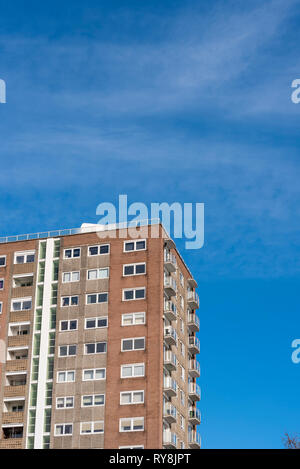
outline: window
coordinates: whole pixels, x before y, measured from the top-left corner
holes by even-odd
[[[75,371],[59,371],[57,374],[57,383],[75,382]]]
[[[82,407],[105,406],[105,395],[103,394],[97,394],[95,395],[86,395],[82,396]]]
[[[77,330],[77,327],[78,323],[77,319],[75,320],[66,320],[60,321],[60,331],[68,331]]]
[[[107,303],[108,301],[108,293],[96,293],[94,294],[90,294],[86,295],[86,304],[92,304]]]
[[[79,248],[74,248],[70,249],[65,249],[64,252],[64,258],[66,259],[75,258],[79,258],[81,253],[81,249]]]
[[[62,307],[73,306],[78,306],[79,301],[79,297],[77,296],[67,296],[65,297],[61,297],[61,305]]]
[[[95,422],[82,422],[80,425],[80,434],[89,434],[104,433],[104,422],[102,421],[99,421]]]
[[[12,300],[11,307],[11,311],[17,312],[16,311],[30,310],[32,307],[32,298],[21,298],[23,299]]]
[[[121,392],[120,395],[120,404],[123,405],[139,404],[144,403],[144,391],[142,390],[140,391],[135,391]]]
[[[145,318],[146,314],[145,312],[142,312],[138,313],[122,314],[122,326],[142,325],[145,324]]]
[[[67,356],[75,356],[77,352],[77,346],[75,345],[64,345],[59,347],[59,355],[60,357]]]
[[[87,271],[87,279],[90,280],[105,279],[109,278],[109,268],[100,268],[96,269],[92,269]]]
[[[61,436],[68,435],[72,435],[73,431],[73,424],[56,424],[55,427],[55,436]]]
[[[98,343],[93,343],[85,344],[84,347],[85,354],[95,354],[106,353],[107,351],[107,343],[105,342],[96,342]]]
[[[125,378],[142,377],[145,375],[145,364],[143,363],[137,363],[135,364],[121,365],[121,378]]]
[[[184,406],[185,406],[185,395],[184,391],[181,390],[180,393],[180,397],[181,405]]]
[[[103,328],[108,326],[108,318],[106,317],[100,317],[98,318],[86,318],[85,321],[85,329],[90,329]]]
[[[146,274],[146,263],[136,263],[138,264],[133,264],[123,265],[123,275],[125,276],[129,276]]]
[[[144,350],[145,348],[145,339],[143,336],[142,338],[122,339],[122,345],[121,350],[124,351]]]
[[[180,305],[181,309],[185,310],[184,309],[184,299],[180,294]]]
[[[14,258],[14,264],[15,264],[34,263],[35,259],[35,251],[27,251],[23,252],[16,252]]]
[[[56,400],[56,409],[63,409],[70,408],[74,408],[74,397],[72,396],[68,396],[70,397],[58,397]]]
[[[6,265],[6,256],[0,256],[0,267],[5,267]]]
[[[180,281],[181,286],[184,287],[184,277],[182,273],[180,271],[179,275]]]
[[[110,248],[109,244],[104,244],[102,245],[94,246],[90,246],[88,249],[88,256],[95,256],[100,255],[109,254],[110,250]]]
[[[120,421],[120,428],[119,426],[120,432],[144,431],[144,417],[137,417],[133,418],[121,418]]]
[[[140,287],[142,288],[127,289],[123,289],[123,301],[145,299],[146,293],[146,288],[144,287]]]
[[[89,369],[83,370],[83,378],[82,376],[83,381],[102,380],[106,379],[106,369],[104,368],[100,368],[102,369]]]
[[[183,431],[185,428],[185,419],[181,414],[180,416],[180,427]]]
[[[141,250],[145,250],[146,248],[146,240],[136,240],[134,241],[125,241],[124,244],[124,252],[129,252]]]
[[[3,290],[4,288],[4,279],[0,279],[0,290]]]
[[[183,343],[181,341],[180,343],[180,347],[181,355],[184,356],[185,356],[185,347]]]
[[[65,283],[76,282],[80,280],[80,273],[79,271],[75,271],[73,272],[64,272],[63,275],[63,283]]]
[[[3,307],[3,303],[1,301],[0,303],[0,314],[2,314]]]
[[[180,365],[180,372],[181,380],[184,381],[185,381],[185,371],[184,367]]]

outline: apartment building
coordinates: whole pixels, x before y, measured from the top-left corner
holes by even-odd
[[[84,225],[79,229],[4,238],[0,239],[0,339],[4,350],[0,370],[0,428],[0,449],[72,449],[166,448],[171,449],[200,448],[201,440],[197,428],[201,420],[197,404],[200,399],[200,388],[197,381],[200,375],[200,366],[197,357],[200,347],[197,335],[199,331],[197,284],[165,229],[158,223],[156,237],[147,236],[133,239],[124,227],[117,228],[115,237],[97,225]]]

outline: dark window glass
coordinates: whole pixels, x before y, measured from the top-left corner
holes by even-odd
[[[145,264],[139,264],[141,265],[136,265],[136,274],[141,274],[145,273]]]
[[[66,356],[67,354],[67,347],[65,346],[61,346],[60,349],[60,356]]]
[[[145,249],[145,241],[137,241],[136,244],[136,250],[140,250]]]
[[[86,353],[89,354],[95,353],[95,344],[86,344]]]
[[[107,302],[108,300],[108,294],[106,293],[102,293],[98,295],[98,302],[100,303]]]
[[[3,289],[4,287],[4,281],[2,280],[0,280],[0,289]]]
[[[5,264],[6,258],[4,257],[0,257],[0,266],[4,266]]]
[[[77,320],[71,320],[70,323],[70,330],[76,330],[77,328]]]
[[[88,295],[88,304],[95,304],[97,301],[97,295],[95,294],[93,295]]]
[[[75,296],[71,297],[71,304],[74,305],[78,305],[78,296]]]
[[[86,328],[94,328],[96,324],[95,320],[93,319],[89,320],[87,320],[86,323]]]
[[[16,262],[17,264],[21,264],[24,263],[24,256],[17,256],[16,258]]]
[[[72,434],[72,425],[66,425],[65,428],[65,434]]]
[[[134,274],[134,266],[125,266],[124,270],[124,274],[126,275],[130,275]]]
[[[73,257],[80,257],[80,249],[78,248],[76,249],[74,249],[73,253]]]
[[[23,308],[24,310],[28,310],[31,309],[32,305],[32,302],[30,301],[24,301],[23,304]]]
[[[62,305],[64,306],[68,306],[69,304],[69,297],[66,297],[62,299]]]
[[[35,259],[35,255],[33,254],[29,255],[27,257],[27,263],[33,263]]]
[[[109,245],[104,245],[100,246],[100,254],[108,254],[109,252]]]
[[[106,342],[99,342],[101,343],[97,343],[97,345],[96,349],[97,353],[105,353],[106,351]]]
[[[124,340],[123,343],[123,350],[127,350],[126,351],[134,349],[133,348],[133,341],[131,340]]]
[[[98,319],[98,327],[107,327],[107,318],[100,318],[102,319]]]
[[[61,323],[61,330],[68,330],[68,321],[64,321],[62,322]]]
[[[144,298],[145,296],[145,290],[143,289],[140,289],[136,290],[136,297],[137,299]]]
[[[76,345],[70,345],[69,348],[69,355],[76,355],[76,347],[77,349]]]
[[[129,242],[125,244],[125,251],[133,251],[134,249],[134,242]]]
[[[134,344],[135,345],[134,348],[137,349],[144,349],[144,338],[140,339],[135,339]]]
[[[72,256],[72,250],[70,249],[71,250],[66,250],[65,253],[65,258],[71,258]]]
[[[133,299],[133,290],[128,290],[130,291],[125,291],[125,298],[126,300],[130,300]]]
[[[95,247],[90,247],[89,250],[89,255],[97,255],[98,253],[98,248],[97,246]]]

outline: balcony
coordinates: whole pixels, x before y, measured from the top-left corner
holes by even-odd
[[[195,313],[190,313],[189,315],[188,313],[188,318],[187,325],[191,333],[192,332],[199,332],[200,328],[200,321],[198,317]]]
[[[23,447],[23,442],[24,442],[23,438],[8,438],[0,440],[0,449],[22,449]]]
[[[173,371],[176,370],[177,366],[177,360],[176,356],[173,352],[168,350],[164,352],[164,365],[169,371]]]
[[[2,424],[8,424],[23,423],[24,419],[24,412],[4,412],[2,416]]]
[[[20,386],[5,386],[4,389],[4,397],[25,397],[26,389],[26,385],[22,385]]]
[[[195,359],[191,359],[193,360],[189,360],[189,366],[188,370],[190,375],[191,376],[195,378],[199,378],[200,376],[200,363]]]
[[[175,330],[172,326],[169,326],[164,328],[164,339],[165,343],[169,345],[169,346],[178,344],[177,343],[177,334]]]
[[[190,409],[189,412],[189,417],[188,415],[189,423],[192,425],[200,425],[201,421],[201,413],[198,409],[194,408],[196,409]]]
[[[165,276],[164,279],[164,289],[166,294],[170,297],[175,296],[177,291],[177,285],[175,279],[171,276]]]
[[[169,402],[168,402],[164,404],[163,417],[169,424],[175,423],[177,420],[177,411],[176,407]]]
[[[171,301],[169,300],[164,302],[164,313],[167,319],[170,321],[176,320],[177,316],[177,308],[175,304]]]
[[[27,334],[28,335],[21,335],[9,336],[8,339],[8,347],[24,346],[28,346],[29,344],[29,337],[31,337]]]
[[[196,449],[200,449],[201,447],[201,437],[199,433],[195,431],[192,431],[188,433],[188,440],[190,448]]]
[[[177,395],[177,384],[175,380],[173,378],[169,377],[164,377],[164,393],[169,397],[173,397]]]
[[[31,311],[25,310],[27,311],[19,312],[11,312],[10,314],[9,321],[12,322],[21,322],[30,321],[31,317]]]
[[[200,353],[200,343],[199,339],[195,336],[189,336],[188,345],[189,352],[193,355]]]
[[[190,287],[193,288],[197,288],[198,285],[197,284],[196,280],[193,278],[189,278],[187,281]]]
[[[27,369],[28,363],[27,359],[18,359],[14,360],[10,360],[6,362],[6,371],[9,372],[22,371],[26,371]]]
[[[163,444],[164,448],[169,449],[176,449],[177,445],[177,435],[169,430],[164,430],[163,433]]]
[[[201,392],[200,387],[198,384],[194,383],[189,383],[189,397],[193,402],[195,401],[199,401],[201,398]]]
[[[169,273],[177,271],[176,270],[177,264],[175,255],[165,250],[164,253],[164,265],[166,269]]]
[[[199,299],[198,294],[194,291],[189,291],[187,297],[187,302],[191,309],[195,309],[199,308]]]

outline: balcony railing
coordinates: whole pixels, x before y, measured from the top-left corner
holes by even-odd
[[[201,398],[201,390],[199,385],[195,383],[189,383],[189,397],[194,401],[199,401]]]
[[[189,305],[192,309],[196,309],[199,308],[199,298],[198,294],[194,291],[189,291],[187,297],[187,301]]]
[[[6,362],[6,370],[7,372],[20,371],[26,371],[27,369],[28,362],[27,359],[19,359],[15,360],[10,360]]]
[[[7,424],[22,423],[24,419],[24,412],[4,412],[2,416],[2,424]]]
[[[200,449],[201,447],[201,437],[199,433],[195,431],[192,431],[188,433],[188,439],[189,445],[191,448]]]
[[[23,438],[6,438],[8,439],[4,439],[0,440],[0,449],[22,449],[23,447],[23,442],[24,442]]]
[[[26,310],[22,312],[10,312],[9,322],[25,322],[30,321],[31,317],[31,311],[27,310]]]
[[[189,372],[191,376],[196,377],[200,377],[200,363],[195,359],[191,359],[193,360],[189,360]]]
[[[5,386],[4,389],[4,397],[25,397],[26,391],[26,386],[24,385],[20,385],[22,386]]]
[[[172,321],[176,319],[177,317],[177,309],[176,304],[169,300],[164,302],[164,313],[168,320]]]
[[[164,364],[167,369],[171,371],[176,370],[177,366],[177,360],[176,356],[172,351],[168,350],[164,352]]]
[[[164,430],[163,435],[163,444],[165,448],[174,449],[176,449],[177,445],[177,435],[169,430]]]
[[[177,419],[177,410],[175,406],[168,402],[169,403],[165,403],[163,413],[164,419],[169,423],[175,423]]]
[[[164,332],[164,338],[165,342],[169,345],[176,345],[177,343],[177,334],[175,329],[171,326],[167,327],[165,327]]]
[[[198,317],[195,313],[192,313],[188,314],[188,324],[187,324],[190,330],[190,331],[195,332],[199,332],[200,326],[200,321]]]
[[[29,335],[30,334],[26,335],[8,336],[8,347],[23,346],[27,346],[29,343]]]
[[[173,378],[169,377],[164,377],[164,390],[165,394],[169,396],[169,397],[176,396],[177,392],[177,384],[175,380]]]
[[[165,250],[164,253],[164,259],[165,267],[168,271],[169,272],[175,272],[177,264],[175,255]]]
[[[193,425],[199,425],[201,422],[201,414],[200,410],[196,409],[190,409],[189,412],[189,422]]]
[[[195,336],[189,336],[188,346],[190,353],[195,354],[201,353],[200,352],[200,343],[199,339]]]
[[[176,294],[177,288],[177,284],[175,280],[172,276],[165,276],[164,279],[164,287],[166,292],[168,296],[175,296]]]

